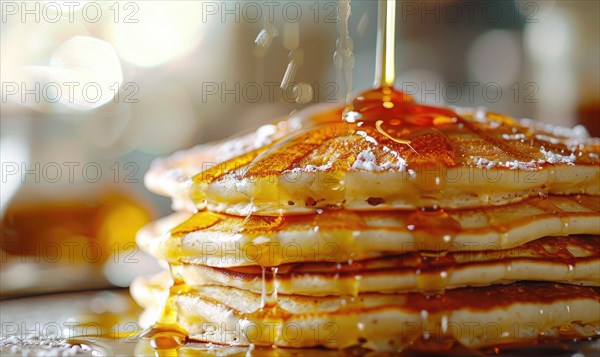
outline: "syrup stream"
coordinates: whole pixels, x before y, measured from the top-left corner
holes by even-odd
[[[379,1],[378,16],[377,49],[376,71],[374,85],[375,88],[384,87],[393,87],[395,80],[395,23],[396,1]]]

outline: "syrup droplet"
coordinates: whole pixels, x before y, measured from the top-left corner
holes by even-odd
[[[423,208],[410,214],[407,218],[405,223],[407,228],[413,235],[415,242],[415,246],[416,250],[434,251],[446,251],[452,246],[455,235],[462,230],[459,222],[441,208]]]
[[[418,290],[422,292],[433,292],[438,293],[442,292],[448,285],[449,278],[450,274],[447,270],[439,270],[435,269],[420,270],[420,269],[416,271],[415,279]]]
[[[358,213],[350,211],[328,210],[324,210],[322,213],[315,216],[312,222],[312,226],[321,229],[326,232],[331,231],[336,231],[336,239],[335,243],[321,240],[311,246],[311,253],[314,253],[314,260],[331,260],[335,255],[340,260],[347,260],[348,264],[352,265],[352,259],[355,254],[355,249],[357,245],[357,239],[360,238],[361,231],[367,228],[363,218]]]
[[[181,344],[179,340],[175,337],[172,335],[166,335],[162,336],[158,336],[152,339],[151,339],[150,343],[152,347],[158,350],[165,349],[175,349],[182,345]]]
[[[255,56],[261,58],[265,56],[271,46],[272,42],[273,42],[274,38],[278,36],[278,31],[269,23],[265,21],[264,26],[258,34],[255,40],[255,45],[254,52]]]
[[[561,222],[562,226],[561,233],[564,235],[568,235],[569,231],[569,224],[570,220],[568,216],[560,215],[559,215]]]
[[[575,266],[573,264],[569,263],[567,263],[568,277],[568,278],[566,279],[571,280],[575,277],[576,272],[575,270]]]
[[[181,346],[187,337],[187,331],[177,324],[172,322],[171,324],[158,322],[140,333],[139,338],[150,339],[151,346],[158,350],[169,349],[176,349]]]

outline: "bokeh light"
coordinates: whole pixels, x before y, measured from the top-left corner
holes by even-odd
[[[142,83],[137,98],[140,102],[130,105],[129,121],[120,139],[124,143],[148,153],[157,154],[163,154],[186,146],[197,132],[201,120],[196,118],[191,101],[186,91],[180,87],[162,83]]]
[[[574,124],[573,114],[575,110],[577,95],[577,88],[572,60],[572,50],[574,43],[574,26],[567,12],[559,8],[555,7],[537,22],[528,24],[524,30],[524,40],[527,51],[533,63],[531,74],[533,80],[539,88],[538,99],[535,117],[540,118],[552,123],[569,126]]]
[[[49,71],[49,81],[60,84],[60,102],[66,106],[81,110],[87,110],[96,108],[111,101],[118,92],[123,80],[123,76],[119,58],[110,44],[104,41],[91,37],[78,36],[71,39],[59,46],[51,57]],[[68,85],[68,83],[75,83],[75,85]]]
[[[478,36],[467,53],[467,58],[469,71],[474,80],[479,82],[488,83],[495,82],[502,86],[507,86],[517,80],[520,72],[522,55],[521,50],[521,46],[518,34],[505,30],[490,30]]]
[[[524,34],[525,43],[533,59],[537,61],[546,61],[562,59],[569,55],[573,41],[573,25],[564,11],[555,8],[542,19],[538,22],[528,24],[525,29]]]
[[[133,15],[127,20],[107,23],[108,36],[114,44],[120,56],[124,59],[138,66],[149,67],[160,65],[168,61],[184,56],[197,47],[203,36],[202,28],[205,23],[202,18],[203,10],[199,1],[187,2],[173,2],[166,6],[161,2],[148,1],[137,3],[139,7],[139,18]]]
[[[413,69],[400,73],[396,82],[398,87],[415,98],[418,102],[435,105],[441,105],[445,102],[443,89],[445,81],[439,74],[433,71],[422,69]]]

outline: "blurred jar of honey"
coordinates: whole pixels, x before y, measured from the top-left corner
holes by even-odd
[[[150,220],[151,215],[147,206],[141,199],[113,189],[108,191],[73,199],[35,203],[16,203],[9,206],[2,219],[2,229],[0,237],[2,276],[1,288],[3,296],[54,291],[74,290],[104,287],[110,285],[124,285],[128,284],[127,269],[131,272],[140,269],[136,266],[145,260],[134,241],[136,231]],[[114,275],[120,271],[122,275],[119,280]]]
[[[142,179],[150,158],[133,152],[119,157],[103,155],[84,140],[76,139],[82,123],[14,115],[2,119],[2,175],[3,189],[0,243],[0,296],[4,298],[19,295],[120,286],[126,286],[134,276],[142,272],[156,269],[156,265],[135,245],[135,233],[157,214],[154,204],[143,190]]]

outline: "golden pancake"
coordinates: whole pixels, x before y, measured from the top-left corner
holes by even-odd
[[[495,251],[455,252],[434,256],[430,254],[418,253],[370,259],[364,261],[340,264],[332,263],[307,263],[289,264],[270,269],[256,266],[239,268],[217,268],[183,263],[181,276],[188,286],[218,285],[228,286],[260,293],[268,286],[274,286],[278,293],[315,296],[332,295],[355,295],[359,293],[374,292],[390,293],[395,292],[440,290],[468,286],[477,286],[516,281],[536,280],[600,286],[600,236],[570,236],[542,238],[512,249]]]
[[[190,218],[193,214],[183,211],[185,212],[177,212],[165,217],[163,217],[146,225],[139,230],[136,235],[136,242],[139,247],[161,261],[166,261],[167,259],[161,247],[160,241],[160,237],[172,229]]]
[[[469,347],[497,346],[506,343],[521,343],[537,339],[540,334],[551,335],[565,334],[569,337],[596,336],[600,330],[600,290],[596,288],[547,283],[518,283],[495,286],[453,289],[441,294],[426,295],[419,293],[390,294],[372,293],[361,294],[355,297],[310,297],[295,295],[279,295],[276,306],[265,306],[265,296],[239,289],[217,286],[208,286],[185,292],[175,298],[179,323],[186,329],[191,340],[233,345],[244,345],[298,347],[323,346],[329,348],[343,348],[359,344],[371,349],[399,350],[419,339],[443,340],[454,339]],[[138,283],[133,290],[137,296],[160,287]]]
[[[498,205],[541,194],[600,194],[600,141],[589,138],[583,128],[570,129],[548,126],[535,126],[529,121],[519,121],[493,113],[463,109],[455,111],[408,104],[398,113],[390,112],[384,121],[350,123],[341,121],[341,108],[323,112],[320,107],[298,115],[292,125],[287,121],[272,125],[271,134],[258,145],[241,144],[241,151],[232,158],[226,153],[227,144],[220,144],[213,150],[197,148],[188,153],[178,153],[174,158],[158,160],[146,177],[148,187],[177,199],[179,207],[189,206],[188,193],[200,210],[206,206],[213,211],[244,215],[252,211],[269,215],[314,212],[316,208],[343,207],[350,209],[411,209],[432,205],[448,208],[459,208]],[[231,141],[230,145],[235,146],[262,135],[256,134]],[[289,127],[300,128],[289,132]]]
[[[204,211],[196,214],[163,236],[149,234],[154,224],[147,226],[138,236],[138,243],[156,257],[177,263],[181,260],[196,264],[220,267],[259,265],[269,267],[288,263],[318,261],[342,262],[366,259],[387,254],[395,254],[423,250],[431,251],[494,250],[511,248],[545,236],[577,234],[600,234],[600,196],[550,196],[546,198],[533,198],[511,205],[481,209],[469,209],[443,212],[377,211],[354,212],[346,210],[325,211],[320,214],[271,217],[258,216],[242,217],[221,214]]]
[[[149,170],[144,177],[144,183],[150,191],[173,198],[175,209],[189,208],[193,211],[193,206],[190,202],[185,187],[190,178],[196,174],[218,164],[257,149],[301,128],[301,123],[298,117],[293,117],[275,124],[267,124],[250,133],[237,136],[224,141],[205,144],[177,152],[167,157],[154,160]]]

